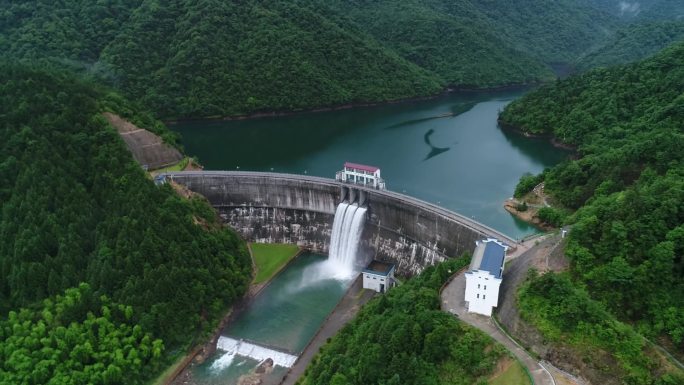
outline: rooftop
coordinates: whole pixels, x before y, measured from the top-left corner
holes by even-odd
[[[376,171],[380,169],[378,167],[360,164],[348,162],[345,162],[344,165],[345,168],[351,168],[370,172],[374,173]]]
[[[388,275],[394,267],[395,265],[390,263],[380,262],[382,261],[373,260],[367,267],[363,272],[368,272],[381,275]]]
[[[471,271],[476,270],[487,271],[499,279],[502,277],[503,266],[505,257],[506,247],[500,242],[494,239],[489,239],[479,243],[474,252],[471,263],[470,268]]]

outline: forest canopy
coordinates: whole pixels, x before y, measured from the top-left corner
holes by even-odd
[[[80,314],[54,324],[43,320],[46,329],[29,333],[61,333],[60,327],[70,327],[68,319],[79,324],[103,317],[115,327],[136,335],[134,344],[142,343],[143,335],[149,335],[149,343],[160,339],[165,350],[186,346],[208,329],[245,290],[251,275],[251,266],[246,247],[236,234],[220,226],[216,216],[206,202],[198,199],[188,201],[174,193],[169,186],[157,187],[133,160],[120,137],[101,114],[105,110],[123,114],[140,125],[151,118],[114,94],[62,72],[32,69],[22,65],[2,63],[0,68],[0,265],[0,315],[3,319],[13,312],[7,322],[41,322],[42,313],[32,314],[40,303],[47,309],[71,298],[70,289],[85,283],[97,302],[102,295],[102,305],[85,306]],[[12,361],[0,360],[0,368],[10,376],[22,369]],[[102,306],[112,309],[124,306],[125,318],[112,313],[108,320]],[[44,364],[56,371],[72,370],[49,362]],[[74,325],[75,330],[85,331],[91,325]],[[9,349],[10,340],[3,340],[0,350]],[[135,374],[128,378],[122,382],[134,382]],[[54,360],[51,353],[40,360]],[[55,298],[66,290],[66,298]]]
[[[276,110],[298,110],[352,103],[365,103],[434,95],[449,87],[480,88],[532,83],[554,79],[548,63],[573,59],[614,29],[618,19],[586,2],[529,0],[515,2],[494,0],[485,2],[468,0],[449,1],[395,0],[349,2],[345,1],[299,0],[294,1],[252,0],[238,2],[214,1],[155,1],[113,0],[105,2],[74,0],[51,2],[27,0],[18,2],[0,1],[0,49],[7,57],[26,62],[38,61],[70,69],[113,87],[165,118],[234,115]]]
[[[564,206],[578,210],[569,221],[573,226],[565,253],[571,258],[573,275],[577,282],[586,286],[592,298],[600,300],[619,319],[634,323],[645,334],[651,336],[667,336],[680,350],[684,351],[684,213],[684,82],[684,43],[678,43],[650,58],[634,64],[590,71],[543,87],[510,104],[499,117],[503,126],[511,126],[532,134],[552,135],[559,140],[577,146],[578,159],[567,161],[545,172],[541,177],[545,183],[545,190]]]
[[[504,349],[485,334],[458,320],[452,315],[440,310],[439,289],[453,273],[469,263],[469,258],[456,258],[426,269],[423,273],[366,304],[357,317],[348,324],[322,348],[320,353],[309,366],[299,385],[327,384],[357,385],[374,384],[408,385],[415,384],[468,384],[479,383],[489,376],[504,353]]]

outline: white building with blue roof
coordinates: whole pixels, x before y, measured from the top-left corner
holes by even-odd
[[[493,238],[489,238],[484,240],[476,242],[476,248],[473,255],[469,269],[465,274],[466,281],[465,296],[465,300],[468,304],[468,311],[488,316],[491,316],[493,308],[497,306],[499,290],[502,280],[505,256],[508,246],[499,240]]]
[[[395,264],[386,263],[374,260],[362,271],[363,279],[363,289],[370,289],[380,293],[384,293],[392,287],[394,286],[394,280]]]

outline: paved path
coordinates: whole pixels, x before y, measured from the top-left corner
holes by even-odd
[[[533,378],[535,385],[556,385],[554,379],[546,369],[537,360],[532,357],[514,341],[510,338],[497,326],[492,318],[476,314],[468,313],[466,303],[464,297],[466,279],[463,271],[450,282],[444,289],[441,294],[441,306],[443,311],[449,312],[455,315],[461,320],[475,327],[489,335],[504,346],[519,359],[522,364],[526,366]],[[508,258],[514,258],[522,254],[524,250],[516,250],[516,254]],[[529,250],[529,245],[526,246],[525,251]]]
[[[453,314],[466,323],[475,327],[486,333],[504,346],[519,359],[531,374],[535,385],[557,385],[553,377],[546,368],[537,360],[531,356],[502,330],[491,317],[482,316],[478,314],[468,313],[465,297],[465,270],[459,273],[444,289],[441,294],[442,310]],[[530,259],[544,248],[548,248],[548,243],[557,244],[557,236],[549,235],[544,235],[532,238],[518,244],[516,249],[510,254],[506,256],[506,261],[518,259],[504,270],[504,283],[512,274],[508,267],[512,265],[522,265]],[[500,301],[505,300],[505,290],[511,291],[517,289],[508,284],[505,289],[503,284],[499,295]],[[516,284],[520,281],[515,278]],[[512,275],[523,275],[519,273]]]
[[[279,384],[288,385],[293,385],[300,378],[311,361],[328,339],[332,337],[348,322],[354,318],[363,305],[369,301],[376,293],[371,290],[365,290],[362,286],[362,275],[359,275],[345,295],[337,305],[295,363]]]

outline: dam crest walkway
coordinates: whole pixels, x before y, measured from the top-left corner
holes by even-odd
[[[159,174],[157,178],[181,179],[196,178],[222,178],[241,179],[257,178],[263,179],[265,183],[275,180],[310,183],[341,188],[346,187],[394,199],[403,203],[417,207],[424,211],[448,218],[464,226],[490,237],[496,238],[508,244],[514,249],[519,241],[473,219],[435,204],[406,195],[388,190],[380,190],[357,184],[340,182],[333,179],[313,176],[293,174],[266,172],[236,171],[180,171]]]

